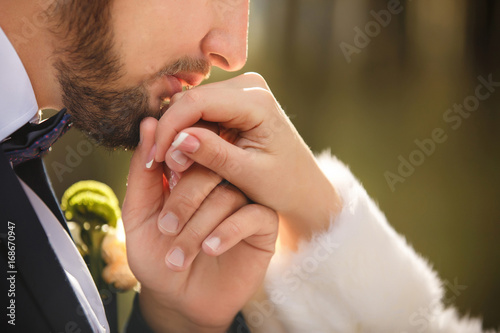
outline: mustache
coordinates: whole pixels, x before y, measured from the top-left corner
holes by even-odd
[[[209,61],[204,58],[194,58],[185,56],[179,59],[172,63],[168,64],[155,75],[154,74],[154,79],[166,75],[175,75],[182,72],[197,73],[203,75],[205,79],[209,79],[211,68],[212,67]]]

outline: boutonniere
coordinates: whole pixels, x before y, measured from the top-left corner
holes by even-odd
[[[88,266],[95,283],[99,291],[109,289],[111,285],[114,290],[125,291],[135,287],[137,282],[128,265],[125,242],[125,236],[118,199],[110,187],[100,182],[89,180],[75,183],[65,191],[61,201],[61,207],[67,220],[73,238],[78,249]]]

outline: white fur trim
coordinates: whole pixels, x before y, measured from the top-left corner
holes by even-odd
[[[347,167],[327,152],[318,157],[319,165],[342,197],[344,207],[327,232],[317,235],[309,242],[302,242],[297,253],[280,252],[275,255],[268,270],[265,286],[269,299],[254,300],[252,306],[244,312],[253,332],[292,333],[298,332],[333,333],[365,332],[426,333],[464,332],[475,333],[482,332],[480,322],[476,320],[459,320],[454,309],[444,309],[442,302],[443,292],[439,278],[426,261],[415,252],[407,243],[388,223],[385,217]],[[422,315],[427,309],[431,316]]]

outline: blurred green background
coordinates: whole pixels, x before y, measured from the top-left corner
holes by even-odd
[[[278,100],[313,151],[318,152],[328,148],[350,167],[385,213],[391,224],[425,257],[431,262],[443,280],[455,281],[463,287],[458,294],[448,287],[447,295],[463,314],[483,317],[486,327],[500,327],[500,172],[500,87],[455,129],[442,119],[446,111],[475,93],[479,75],[500,83],[500,2],[492,0],[409,0],[401,2],[370,0],[252,0],[248,63],[241,72],[256,71],[265,77]],[[65,189],[78,180],[93,179],[107,183],[115,190],[120,201],[124,197],[130,152],[111,152],[91,145],[81,133],[73,130],[58,142],[46,159],[46,165],[59,199]],[[435,128],[442,128],[447,138],[402,182],[395,183],[392,190],[384,176],[386,172],[398,173],[399,155],[406,159],[418,148],[414,141],[428,139]],[[395,5],[397,10],[378,29],[372,10],[384,19],[380,11]],[[238,74],[215,70],[210,81],[218,81]],[[343,53],[341,45],[348,45],[355,51],[348,57]],[[369,42],[356,34],[369,32]]]

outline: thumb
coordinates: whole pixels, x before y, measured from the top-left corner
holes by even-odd
[[[161,164],[153,161],[155,149],[155,133],[158,121],[153,118],[145,118],[140,125],[140,129],[141,139],[131,159],[126,194],[124,201],[122,212],[125,230],[129,231],[138,227],[145,221],[150,218],[161,209],[164,193],[163,169]]]

